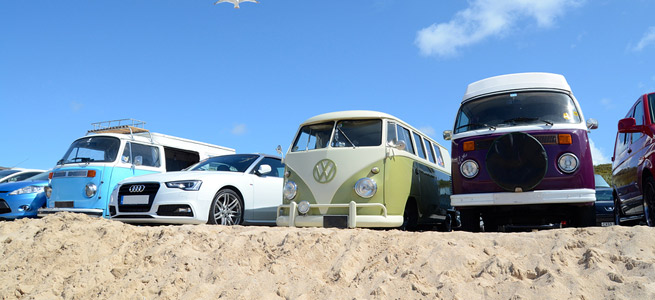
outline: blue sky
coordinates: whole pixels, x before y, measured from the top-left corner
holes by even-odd
[[[551,72],[565,75],[582,107],[585,118],[598,118],[600,128],[591,132],[596,162],[610,162],[618,121],[641,94],[655,91],[655,0],[587,0],[492,0],[448,1],[424,0],[314,1],[262,0],[258,3],[242,3],[240,10],[227,3],[214,5],[212,0],[52,1],[0,1],[0,107],[4,127],[0,149],[0,166],[48,169],[55,165],[73,140],[85,134],[93,122],[126,118],[142,119],[152,131],[235,148],[239,152],[273,152],[278,143],[286,150],[300,122],[314,115],[339,110],[366,109],[390,113],[423,130],[449,149],[451,145],[440,137],[443,130],[451,128],[467,84],[487,77],[516,72]]]

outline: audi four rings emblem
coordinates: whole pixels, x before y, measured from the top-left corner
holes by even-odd
[[[130,185],[129,192],[132,193],[139,193],[144,191],[145,190],[145,186],[143,185],[132,185],[131,187]]]

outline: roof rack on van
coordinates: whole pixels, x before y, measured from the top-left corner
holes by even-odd
[[[152,141],[152,135],[149,130],[145,129],[144,126],[146,122],[134,119],[128,118],[130,119],[124,119],[105,121],[98,122],[90,124],[94,127],[92,130],[88,130],[86,134],[95,133],[110,133],[129,134],[134,140],[133,134],[137,133],[148,132],[150,135],[151,143]]]

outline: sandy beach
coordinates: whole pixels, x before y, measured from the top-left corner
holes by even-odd
[[[655,295],[655,229],[642,226],[553,230],[527,233],[407,232],[391,230],[256,227],[190,226],[133,226],[114,221],[64,213],[40,219],[25,219],[12,222],[0,222],[0,240],[2,259],[0,266],[0,297],[4,299],[91,299],[390,299],[653,299]]]

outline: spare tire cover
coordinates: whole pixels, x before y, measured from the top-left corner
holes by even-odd
[[[514,132],[501,136],[494,140],[486,156],[486,168],[489,175],[496,184],[505,190],[513,192],[519,187],[523,191],[531,190],[539,184],[546,174],[548,158],[545,150],[542,144],[535,138],[531,135],[519,132]]]

